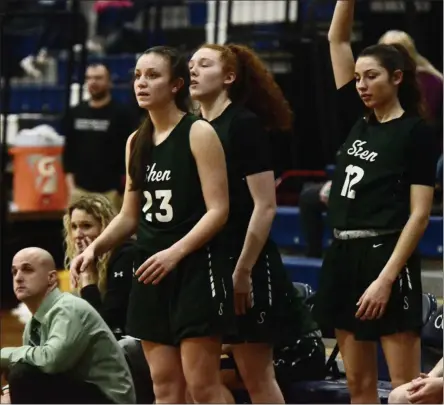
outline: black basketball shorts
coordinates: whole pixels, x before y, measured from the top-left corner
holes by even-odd
[[[127,320],[127,331],[128,335],[147,341],[167,345],[178,346],[183,339],[189,338],[222,336],[233,332],[234,324],[234,307],[232,289],[231,273],[227,266],[227,256],[207,246],[185,257],[158,285],[143,284],[134,276],[129,301]],[[140,251],[135,264],[135,269],[150,256]]]
[[[263,250],[252,270],[252,292],[251,296],[252,306],[247,310],[246,315],[236,316],[236,334],[225,337],[224,341],[231,344],[248,343],[267,343],[273,345],[283,345],[294,342],[295,336],[301,336],[305,330],[307,321],[306,317],[307,311],[301,298],[297,293],[283,264],[278,250],[274,243],[269,241]],[[239,252],[232,259],[231,267],[234,271]]]
[[[322,328],[330,328],[341,329],[353,332],[357,340],[377,340],[382,336],[407,331],[414,331],[419,333],[422,326],[422,301],[421,268],[419,255],[415,253],[410,257],[392,286],[391,294],[383,317],[377,320],[359,320],[355,316],[358,309],[357,302],[370,284],[378,277],[392,254],[399,237],[399,233],[358,239],[341,240],[335,239],[328,250],[323,263],[314,309],[315,318]]]

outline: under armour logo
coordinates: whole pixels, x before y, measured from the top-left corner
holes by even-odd
[[[124,278],[123,277],[123,271],[119,272],[114,272],[114,276],[115,278],[120,277]]]

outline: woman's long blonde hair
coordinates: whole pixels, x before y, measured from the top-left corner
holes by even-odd
[[[91,194],[83,196],[74,202],[70,204],[63,219],[64,231],[64,239],[66,248],[64,262],[65,268],[69,268],[70,264],[76,253],[75,243],[71,235],[71,220],[72,212],[76,209],[83,210],[101,224],[101,233],[105,229],[116,215],[114,208],[110,201],[104,196],[97,194]],[[105,294],[107,286],[107,267],[111,252],[109,252],[97,258],[98,288],[102,296]]]
[[[398,43],[404,46],[416,63],[418,71],[424,71],[437,77],[443,81],[443,74],[434,67],[431,62],[421,55],[417,50],[415,43],[413,39],[410,35],[403,31],[397,30],[389,30],[380,37],[379,43],[389,44]]]

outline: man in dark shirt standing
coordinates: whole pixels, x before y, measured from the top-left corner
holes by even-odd
[[[65,138],[65,144],[63,160],[70,202],[88,193],[99,193],[105,195],[119,211],[121,203],[122,180],[125,173],[125,147],[127,138],[137,127],[136,117],[129,108],[118,103],[112,99],[111,92],[112,83],[109,69],[104,64],[93,64],[88,67],[86,73],[86,81],[90,97],[89,101],[81,103],[69,111],[65,119],[63,131]]]

